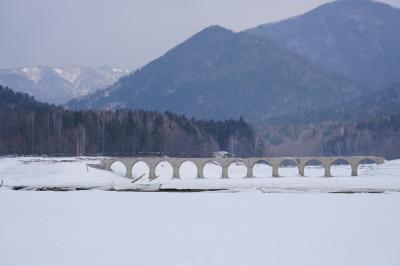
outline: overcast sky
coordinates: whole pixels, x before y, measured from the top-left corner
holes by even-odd
[[[205,27],[217,24],[238,31],[265,23],[279,20],[303,13],[319,5],[331,1],[327,0],[0,0],[0,68],[17,67],[28,65],[39,65],[62,66],[72,64],[78,64],[86,66],[94,66],[109,65],[124,68],[133,69],[139,67],[160,56],[168,50]],[[385,0],[384,2],[400,7],[400,0]]]

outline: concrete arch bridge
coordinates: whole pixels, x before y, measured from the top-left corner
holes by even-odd
[[[290,164],[295,166],[298,168],[300,176],[305,176],[304,171],[306,166],[317,163],[325,169],[324,177],[332,177],[331,171],[331,167],[338,162],[344,162],[351,166],[351,176],[358,176],[358,166],[364,162],[373,162],[377,164],[381,164],[385,162],[384,158],[375,156],[339,156],[335,157],[277,157],[273,158],[269,157],[249,158],[180,158],[158,157],[121,157],[105,159],[102,160],[99,168],[110,171],[113,164],[120,161],[125,167],[127,177],[133,177],[132,169],[135,164],[139,162],[143,162],[149,167],[149,179],[156,179],[156,167],[163,162],[167,162],[172,166],[173,172],[173,178],[181,178],[179,169],[186,162],[191,162],[197,167],[197,178],[204,178],[203,171],[207,163],[212,163],[220,165],[222,168],[222,174],[221,178],[229,178],[228,173],[228,169],[230,165],[238,162],[247,167],[247,172],[246,177],[254,177],[254,171],[253,169],[256,164],[265,164],[272,167],[272,177],[279,177],[279,167],[286,164]]]

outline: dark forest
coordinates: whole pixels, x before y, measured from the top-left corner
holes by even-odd
[[[0,154],[37,155],[117,155],[122,156],[135,155],[148,156],[152,155],[163,156],[192,156],[203,157],[210,156],[214,151],[227,150],[238,156],[248,156],[252,154],[255,140],[255,134],[250,126],[242,120],[212,121],[199,121],[187,118],[183,115],[177,115],[169,112],[161,113],[157,112],[121,110],[113,111],[70,111],[61,107],[38,102],[29,95],[15,92],[10,89],[0,87]]]

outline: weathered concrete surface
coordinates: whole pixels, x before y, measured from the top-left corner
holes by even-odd
[[[203,171],[204,167],[207,163],[211,162],[219,164],[222,168],[222,174],[221,178],[229,178],[228,173],[228,168],[232,163],[241,162],[247,169],[247,177],[254,177],[253,169],[256,164],[264,163],[270,165],[272,168],[272,173],[273,177],[279,177],[279,167],[285,163],[288,162],[297,166],[299,170],[299,175],[304,176],[304,168],[312,162],[319,162],[325,169],[325,177],[331,177],[331,166],[336,162],[340,160],[345,161],[352,167],[352,176],[356,176],[358,175],[357,171],[359,164],[366,160],[373,161],[378,164],[384,163],[385,159],[381,157],[371,156],[339,156],[335,157],[280,157],[272,158],[268,157],[250,158],[242,159],[244,158],[180,158],[158,157],[127,157],[104,159],[101,162],[99,168],[110,171],[113,163],[118,162],[123,163],[126,169],[126,177],[133,177],[132,168],[138,162],[145,162],[150,169],[149,178],[154,180],[156,176],[155,170],[159,163],[168,162],[173,167],[173,178],[180,178],[179,170],[182,164],[188,161],[194,163],[197,168],[197,178],[204,178]]]

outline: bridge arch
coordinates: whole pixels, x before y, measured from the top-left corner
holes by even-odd
[[[227,166],[227,177],[230,178],[244,178],[249,176],[248,167],[245,161],[245,160],[240,159],[236,159],[228,162],[226,168]]]
[[[110,170],[116,174],[123,177],[127,176],[127,172],[128,170],[126,166],[123,162],[119,160],[114,160],[110,165]]]
[[[300,169],[299,165],[295,160],[291,159],[284,159],[280,161],[277,166],[277,170],[278,176],[283,177],[294,177],[299,175],[300,173]]]
[[[184,160],[178,164],[178,176],[179,178],[188,179],[192,179],[200,177],[199,175],[200,175],[198,167],[195,162],[194,162],[190,160]]]
[[[154,169],[155,177],[158,179],[164,180],[167,179],[173,179],[174,177],[178,177],[178,173],[175,173],[173,163],[166,159],[162,159],[164,160],[160,160],[154,164]]]
[[[150,165],[144,160],[136,160],[132,163],[131,168],[133,178],[143,177],[144,178],[149,178],[150,172]]]
[[[342,158],[338,158],[331,162],[329,166],[329,170],[331,174],[331,176],[336,177],[348,176],[352,176],[352,165],[350,160]]]
[[[223,176],[223,165],[219,162],[216,160],[211,159],[204,162],[201,167],[204,179],[205,178],[211,178],[209,179],[222,178]]]
[[[254,162],[251,166],[251,176],[254,177],[272,177],[273,173],[273,167],[272,163],[266,160],[261,159]]]
[[[320,160],[316,159],[310,159],[306,161],[304,165],[303,174],[304,176],[315,177],[321,177],[326,176],[327,172],[326,166]]]
[[[379,164],[378,160],[377,160],[373,158],[363,158],[365,159],[358,160],[356,163],[357,170],[357,174],[365,173],[367,171],[377,166],[378,162]]]

